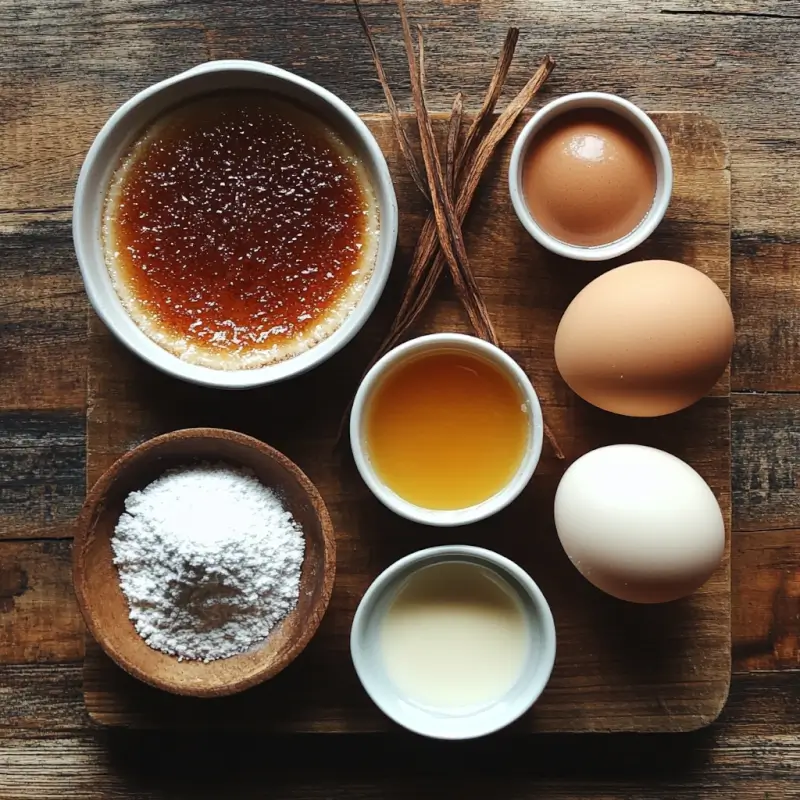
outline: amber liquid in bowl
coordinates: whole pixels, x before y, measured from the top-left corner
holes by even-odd
[[[391,369],[377,386],[367,405],[365,433],[368,456],[378,476],[388,488],[410,503],[431,510],[453,510],[471,507],[491,498],[509,483],[520,467],[529,439],[529,417],[521,391],[508,376],[488,360],[457,350],[443,350],[413,357]]]
[[[114,175],[106,200],[103,236],[107,265],[122,303],[142,330],[166,349],[188,361],[215,368],[232,369],[262,366],[300,353],[332,334],[358,302],[371,276],[377,241],[377,203],[362,163],[329,126],[300,107],[267,92],[254,90],[205,96],[179,107],[161,118],[136,141]]]

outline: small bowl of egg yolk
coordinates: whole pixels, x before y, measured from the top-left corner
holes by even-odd
[[[434,526],[459,526],[487,518],[513,502],[529,482],[540,459],[543,437],[543,421],[539,400],[530,380],[513,358],[494,345],[472,336],[450,332],[420,336],[395,348],[381,358],[367,373],[356,394],[350,417],[350,441],[356,465],[367,486],[386,507],[409,520]]]
[[[599,261],[615,258],[632,250],[649,237],[664,218],[672,195],[673,173],[670,153],[664,138],[651,118],[633,103],[616,95],[597,92],[582,92],[564,96],[545,105],[527,123],[516,140],[509,166],[509,188],[513,207],[522,225],[539,244],[560,256],[585,261]]]

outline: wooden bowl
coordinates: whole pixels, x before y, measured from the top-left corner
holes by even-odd
[[[233,431],[209,428],[179,430],[147,441],[122,457],[99,479],[89,493],[77,523],[73,549],[73,577],[78,603],[89,630],[108,655],[122,668],[141,681],[174,694],[213,698],[239,692],[275,676],[295,659],[315,633],[327,607],[335,578],[335,543],[331,520],[320,494],[304,473],[286,456],[258,440]],[[258,647],[246,653],[211,662],[183,661],[151,648],[139,635],[129,617],[129,606],[119,584],[118,573],[112,559],[111,538],[129,492],[144,488],[167,469],[198,460],[219,460],[251,469],[263,484],[276,490],[304,532],[306,545],[297,606]]]

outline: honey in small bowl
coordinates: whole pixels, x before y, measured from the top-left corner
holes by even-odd
[[[365,437],[369,459],[375,472],[384,485],[408,503],[430,510],[458,510],[476,506],[494,496],[507,486],[520,469],[530,438],[530,420],[524,396],[512,378],[488,359],[461,349],[441,349],[414,355],[394,366],[377,384],[368,401],[365,418]]]

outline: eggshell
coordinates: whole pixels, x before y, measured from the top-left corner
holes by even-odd
[[[675,456],[654,448],[629,444],[621,444],[595,449],[576,460],[565,472],[557,489],[554,511],[556,527],[562,546],[575,567],[596,587],[618,599],[638,603],[657,603],[675,600],[693,592],[705,583],[720,563],[725,549],[725,524],[719,505],[710,487],[694,469]]]
[[[730,359],[734,340],[734,323],[730,306],[724,294],[712,280],[696,269],[675,261],[651,260],[632,263],[611,270],[592,281],[576,296],[563,315],[555,339],[555,359],[558,370],[571,389],[589,403],[610,412],[635,417],[650,417],[673,413],[694,403],[708,393],[724,372]]]

